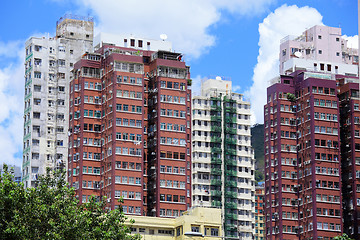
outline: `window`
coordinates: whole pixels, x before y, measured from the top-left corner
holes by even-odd
[[[191,232],[200,232],[200,227],[199,226],[191,225]]]
[[[38,119],[40,119],[40,112],[33,112],[33,118]]]
[[[211,228],[211,234],[209,235],[214,236],[219,236],[219,229],[217,228]]]
[[[34,78],[41,78],[41,72],[34,72]]]

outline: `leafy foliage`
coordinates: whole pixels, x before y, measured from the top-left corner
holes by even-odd
[[[264,173],[260,171],[256,170],[258,171],[255,171],[255,180],[256,182],[260,182],[264,180]]]
[[[291,93],[287,93],[287,98],[289,101],[294,103],[295,101],[296,103],[296,96],[295,95]]]
[[[5,165],[4,170],[4,174],[0,176],[0,234],[3,239],[83,239],[91,240],[94,239],[118,239],[133,240],[140,239],[140,235],[130,235],[131,232],[130,227],[124,224],[126,218],[123,213],[121,208],[111,211],[105,211],[105,200],[99,201],[93,196],[88,203],[80,205],[78,200],[76,199],[74,189],[69,188],[65,180],[65,172],[56,172],[51,175],[49,170],[45,176],[40,176],[37,187],[35,188],[24,189],[23,184],[18,184],[13,181],[13,176]]]
[[[343,235],[334,237],[334,240],[354,240],[352,239],[348,236],[348,235],[344,233]]]

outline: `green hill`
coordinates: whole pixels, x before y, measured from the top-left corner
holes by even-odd
[[[251,139],[252,143],[252,148],[253,146],[256,162],[256,170],[255,177],[256,181],[260,182],[264,180],[264,125],[262,124],[255,124],[251,129],[251,135],[252,135]]]

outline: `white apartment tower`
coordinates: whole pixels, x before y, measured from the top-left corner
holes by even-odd
[[[193,148],[192,152],[193,156],[192,160],[193,164],[192,173],[193,196],[192,203],[193,206],[209,206],[221,208],[224,225],[224,229],[225,239],[253,239],[254,230],[255,196],[255,161],[253,151],[251,147],[250,116],[250,103],[243,100],[243,95],[232,92],[232,85],[231,81],[226,81],[219,77],[215,79],[210,79],[202,83],[200,96],[193,96],[192,103],[193,114],[192,117],[192,138]]]
[[[38,174],[44,174],[48,167],[52,169],[63,168],[67,169],[68,143],[69,82],[71,77],[71,71],[74,65],[84,53],[92,51],[93,35],[93,19],[88,17],[84,18],[72,15],[66,15],[57,22],[56,29],[56,36],[51,38],[47,37],[31,37],[26,43],[25,49],[26,53],[25,64],[25,95],[23,153],[23,180],[25,187],[34,187],[37,180]]]

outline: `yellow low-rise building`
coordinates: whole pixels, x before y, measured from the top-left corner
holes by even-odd
[[[128,220],[134,218],[135,222],[132,226],[132,233],[140,234],[144,240],[186,240],[184,239],[201,240],[205,239],[214,240],[220,240],[222,235],[221,209],[213,208],[197,207],[184,212],[182,216],[175,218],[152,217],[142,216],[129,216]]]

